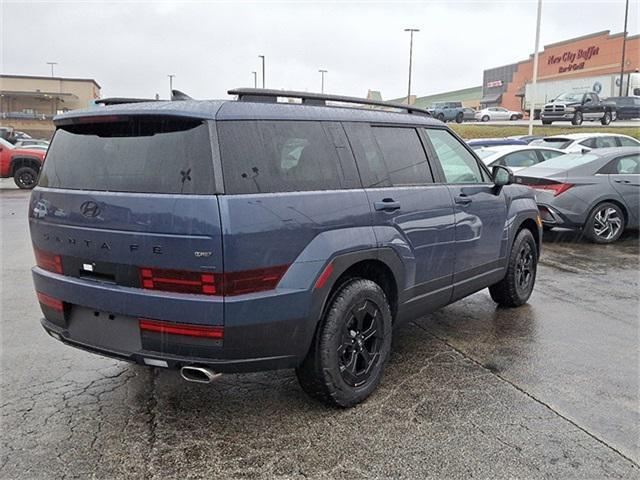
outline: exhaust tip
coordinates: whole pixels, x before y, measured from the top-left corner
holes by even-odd
[[[207,384],[218,378],[223,374],[217,373],[209,369],[204,367],[189,366],[185,366],[181,368],[180,372],[183,379],[190,382],[201,383]]]

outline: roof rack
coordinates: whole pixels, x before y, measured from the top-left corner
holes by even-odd
[[[409,113],[431,116],[430,112],[421,108],[403,104],[345,96],[294,91],[251,88],[238,88],[227,91],[231,95],[237,95],[239,101],[256,102],[277,103],[277,97],[294,98],[301,99],[304,105],[326,106],[327,101],[339,102],[353,104],[377,106],[405,110]]]

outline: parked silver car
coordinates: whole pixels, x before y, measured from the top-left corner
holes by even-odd
[[[515,181],[536,188],[536,199],[543,224],[546,228],[559,227],[582,229],[585,235],[595,243],[611,243],[617,240],[626,228],[639,228],[640,186],[640,148],[636,147],[611,148],[595,149],[585,154],[569,154],[557,157],[535,166],[519,171]]]

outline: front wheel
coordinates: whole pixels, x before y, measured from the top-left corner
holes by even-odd
[[[455,118],[456,123],[462,123],[464,119],[464,114],[461,112],[457,114]]]
[[[517,307],[522,305],[527,302],[533,290],[536,277],[538,254],[536,242],[530,230],[523,228],[517,235],[514,242],[509,256],[506,275],[501,281],[489,287],[489,291],[492,299],[501,306],[508,307]]]
[[[575,112],[575,113],[572,120],[572,125],[576,125],[577,126],[582,124],[583,122],[583,116],[582,112],[578,111],[579,112]]]
[[[551,125],[552,123],[552,121],[550,120],[542,120],[542,124],[545,125]]]
[[[612,119],[612,117],[611,112],[608,111],[604,113],[604,115],[601,120],[601,124],[604,125],[608,125],[611,123]]]
[[[513,121],[517,120],[520,118],[516,115],[511,115],[510,120]]]
[[[36,186],[38,178],[38,171],[32,167],[28,166],[24,166],[19,168],[15,171],[14,176],[14,181],[17,186],[21,189],[32,189]]]
[[[296,370],[297,377],[303,390],[311,396],[331,405],[342,407],[351,407],[365,400],[376,388],[382,376],[384,366],[389,356],[391,346],[392,322],[390,309],[386,296],[380,287],[371,280],[361,279],[353,279],[345,284],[334,296],[319,326],[311,347],[304,361]]]
[[[584,228],[584,233],[588,239],[595,243],[603,244],[612,243],[618,240],[623,232],[625,220],[624,214],[619,206],[610,202],[603,202],[595,207],[590,214]]]
[[[488,122],[490,118],[489,117],[488,115],[484,115],[481,119],[482,122]]]
[[[441,113],[437,115],[437,119],[442,122],[445,122],[445,118],[444,114]]]

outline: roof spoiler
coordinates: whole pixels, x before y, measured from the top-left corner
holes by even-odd
[[[158,99],[142,98],[116,97],[110,97],[112,98],[107,98],[95,100],[95,104],[101,104],[107,106],[113,105],[128,104],[136,103],[153,102],[162,101]],[[193,98],[183,92],[179,90],[171,90],[171,101],[175,101],[192,100]]]

